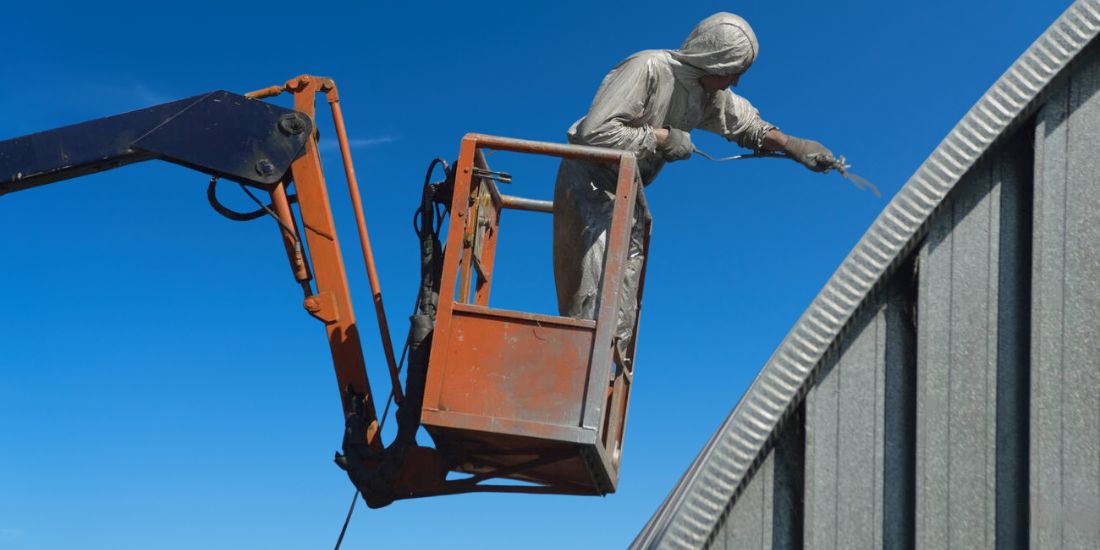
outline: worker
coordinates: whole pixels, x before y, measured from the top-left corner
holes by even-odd
[[[731,13],[718,13],[699,22],[678,50],[647,50],[636,53],[615,67],[604,79],[587,114],[570,128],[566,137],[571,144],[605,147],[629,151],[636,156],[640,183],[649,185],[666,162],[688,159],[694,151],[689,132],[696,128],[712,132],[753,150],[781,151],[813,171],[824,172],[835,163],[832,153],[818,142],[786,135],[760,117],[756,109],[746,100],[729,90],[750,67],[759,53],[757,38],[746,20]],[[593,320],[599,307],[601,278],[617,178],[617,166],[564,158],[559,167],[554,194],[554,269],[560,315]],[[621,288],[615,342],[620,358],[628,358],[637,308],[637,291],[643,260],[643,205],[635,208],[624,279]]]

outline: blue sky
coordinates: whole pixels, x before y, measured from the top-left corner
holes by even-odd
[[[881,200],[838,177],[814,175],[787,161],[762,160],[717,164],[698,159],[672,164],[647,191],[655,221],[620,491],[605,498],[473,495],[400,502],[383,510],[358,509],[344,548],[410,547],[497,548],[623,547],[632,539],[822,285],[892,195],[987,87],[1071,3],[1067,0],[893,3],[854,0],[828,3],[709,2],[401,4],[300,5],[279,3],[95,4],[21,3],[5,6],[6,86],[0,88],[3,139],[218,89],[245,92],[307,73],[332,76],[339,84],[394,339],[402,339],[419,269],[410,220],[427,163],[434,156],[455,157],[465,131],[556,141],[585,110],[605,72],[635,50],[676,47],[697,21],[718,10],[734,11],[752,22],[761,43],[761,56],[737,89],[785,132],[822,141],[884,192]],[[0,313],[0,548],[315,548],[333,544],[353,489],[331,460],[343,427],[323,328],[303,312],[272,223],[231,223],[209,210],[203,175],[163,163],[147,163],[0,198],[0,287],[7,291]],[[518,212],[506,218],[492,305],[543,312],[554,310],[548,217]],[[336,152],[327,148],[326,168],[363,331],[373,337],[369,296]],[[493,166],[515,173],[514,193],[549,198],[554,163],[501,155]],[[375,389],[385,386],[383,355],[375,338],[367,338],[365,351]],[[694,132],[695,144],[714,155],[737,152],[720,138]]]

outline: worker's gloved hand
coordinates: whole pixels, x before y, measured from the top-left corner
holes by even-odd
[[[694,149],[689,133],[675,128],[668,128],[668,137],[662,144],[658,145],[658,151],[666,161],[676,161],[688,159],[692,156]]]
[[[817,172],[823,172],[834,166],[836,161],[832,152],[816,141],[789,136],[786,150],[792,158],[811,170]]]

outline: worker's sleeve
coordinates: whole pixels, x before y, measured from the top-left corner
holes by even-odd
[[[656,138],[653,127],[646,122],[646,107],[660,91],[658,79],[651,60],[643,57],[634,57],[623,62],[606,76],[599,89],[587,115],[580,122],[576,130],[575,143],[630,151],[641,157],[654,155],[656,148]]]
[[[764,121],[750,102],[726,89],[716,93],[705,111],[703,120],[698,127],[703,130],[715,133],[746,148],[755,149],[762,149],[764,136],[776,126]]]

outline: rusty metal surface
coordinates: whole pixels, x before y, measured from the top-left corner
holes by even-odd
[[[286,184],[281,182],[271,189],[272,208],[275,214],[280,221],[279,227],[280,233],[283,237],[284,244],[295,280],[306,289],[312,277],[304,253],[297,224],[292,212],[286,190]]]
[[[543,484],[545,488],[560,489],[563,494],[599,494],[593,484],[589,470],[577,448],[578,444],[591,445],[593,440],[582,437],[573,442],[566,433],[552,440],[501,434],[475,430],[433,427],[430,431],[434,438],[448,437],[448,453],[455,461],[454,471],[471,474],[490,474],[502,468],[516,469],[508,476],[513,479]],[[544,460],[543,464],[531,465],[532,460]],[[519,449],[511,452],[502,452],[501,449]],[[583,436],[590,438],[591,432],[583,432]]]
[[[558,425],[579,425],[593,341],[593,330],[587,327],[557,323],[551,318],[537,319],[484,308],[470,308],[456,303],[450,328],[454,341],[463,344],[450,346],[441,361],[447,370],[433,374],[442,378],[442,387],[437,404],[438,410]]]
[[[616,308],[613,300],[595,321],[493,309],[488,305],[502,210],[511,204],[546,209],[553,205],[499,194],[481,148],[579,158],[611,163],[621,169],[606,272],[607,292],[617,297],[635,197],[634,158],[628,152],[469,134],[463,140],[458,161],[448,234],[460,237],[448,239],[421,421],[442,452],[465,461],[460,470],[470,472],[507,467],[505,477],[539,483],[552,490],[598,494],[613,491],[617,482],[622,433],[625,425],[631,373],[615,365],[611,350]],[[548,462],[552,449],[564,445],[569,455]]]
[[[487,306],[492,282],[492,274],[496,256],[496,243],[499,232],[499,224],[502,208],[494,203],[489,193],[482,193],[479,199],[480,203],[477,222],[478,228],[474,236],[471,261],[479,276],[475,286],[474,304]],[[484,182],[482,186],[488,187]]]
[[[553,209],[553,201],[539,200],[506,195],[500,195],[502,205],[504,208],[537,212],[552,213]]]
[[[518,420],[508,417],[496,417],[430,408],[423,410],[422,420],[425,428],[436,437],[437,445],[443,448],[459,446],[474,440],[483,440],[491,447],[484,452],[504,455],[527,449],[545,446],[549,442],[558,442],[583,445],[593,445],[598,439],[594,431],[568,425],[540,423]],[[521,447],[512,447],[515,442],[522,443]],[[477,434],[475,438],[468,434]]]
[[[602,298],[597,315],[596,344],[593,353],[590,386],[596,388],[608,383],[615,376],[612,352],[620,307],[620,288],[625,270],[629,245],[631,221],[639,186],[635,184],[635,163],[633,158],[624,156],[619,161],[619,169],[611,227],[608,233],[608,240],[603,275]],[[596,392],[590,392],[585,409],[584,426],[595,429],[599,426],[602,416],[607,413],[602,396]],[[633,360],[633,350],[629,353]]]
[[[306,300],[306,310],[315,315],[323,310],[321,304],[331,302],[335,309],[319,319],[325,324],[337,378],[337,383],[345,415],[351,412],[348,391],[367,396],[373,396],[366,374],[362,349],[343,262],[315,138],[307,140],[305,154],[292,163],[291,169],[299,202],[305,236],[308,245],[316,283],[316,298]],[[372,400],[369,404],[367,439],[371,449],[382,450],[382,445],[377,428],[376,407]],[[294,96],[295,109],[315,118],[315,93],[299,93]]]
[[[858,311],[914,247],[946,196],[994,142],[1036,110],[1050,82],[1089,44],[1100,30],[1100,0],[1079,0],[1072,5],[1006,72],[969,111],[885,208],[777,349],[736,407],[727,417],[632,544],[632,548],[698,548],[707,545],[718,524],[738,498],[772,444],[779,426],[796,410],[823,360]]]
[[[360,246],[368,276],[382,345],[391,379],[391,388],[396,403],[400,404],[404,400],[390,333],[384,308],[379,280],[364,216],[358,182],[351,156],[337,86],[331,78],[305,74],[291,79],[280,85],[271,86],[245,94],[248,99],[259,99],[277,96],[285,92],[294,95],[295,109],[308,115],[315,120],[317,94],[324,94],[332,115],[353,212],[355,216]],[[277,207],[285,198],[274,192],[273,198]],[[295,265],[295,277],[301,282],[302,267]],[[310,179],[324,183],[324,176],[320,173],[315,176],[310,175]],[[316,156],[316,133],[311,138]],[[306,304],[315,310],[318,300]],[[280,219],[284,219],[287,212],[280,212]],[[293,253],[288,251],[294,263]],[[316,169],[320,171],[319,162]],[[315,169],[309,165],[308,170]]]
[[[360,244],[374,303],[377,323],[384,352],[391,379],[391,389],[394,395],[394,401],[398,404],[402,403],[403,397],[398,370],[389,329],[383,303],[382,293],[367,229],[358,184],[353,165],[337,89],[332,79],[324,79],[318,89],[325,94],[330,107],[336,132],[350,198],[355,216]]]
[[[472,133],[467,135],[465,139],[471,139],[476,141],[480,147],[493,150],[519,152],[608,163],[618,163],[624,156],[628,156],[633,160],[633,154],[618,150],[598,147],[542,142]]]

